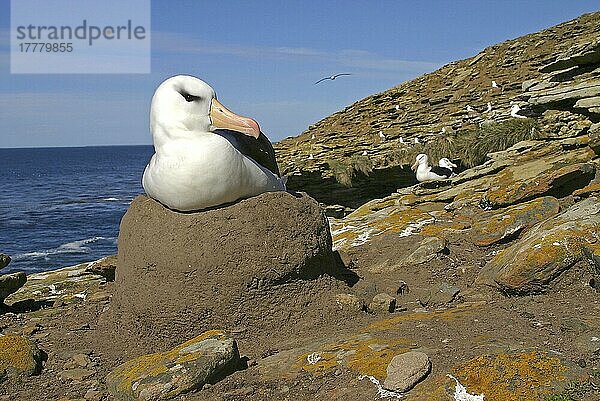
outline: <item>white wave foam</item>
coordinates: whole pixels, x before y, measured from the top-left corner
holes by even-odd
[[[116,238],[112,237],[109,238],[100,236],[96,236],[91,238],[69,242],[52,249],[24,253],[15,255],[12,259],[15,261],[22,260],[30,260],[43,259],[48,262],[49,256],[61,254],[87,254],[92,250],[85,245],[104,240],[111,241],[116,241]]]

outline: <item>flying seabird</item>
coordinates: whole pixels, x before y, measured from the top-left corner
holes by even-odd
[[[339,73],[328,77],[325,77],[321,79],[314,83],[315,85],[323,81],[328,80],[334,80],[338,77],[340,76],[344,76],[353,75],[350,73]]]
[[[447,168],[436,166],[429,166],[428,161],[428,156],[425,154],[419,154],[416,158],[415,163],[411,166],[411,170],[416,171],[416,177],[419,182],[429,181],[434,180],[443,180],[448,178],[452,175],[452,171]]]
[[[451,175],[450,177],[456,176],[455,170],[458,166],[452,162],[449,158],[444,157],[440,159],[438,163],[439,167],[445,168],[450,170],[451,171]]]
[[[193,76],[178,75],[163,82],[156,90],[152,99],[150,115],[150,128],[152,133],[155,151],[143,174],[142,184],[147,194],[173,210],[193,211],[212,207],[257,195],[264,192],[285,190],[285,182],[280,178],[272,144],[260,130],[258,123],[250,118],[240,116],[229,110],[218,101],[214,89],[203,81]]]
[[[510,115],[511,117],[524,119],[528,117],[518,114],[521,110],[520,106],[518,104],[514,104],[511,106]]]

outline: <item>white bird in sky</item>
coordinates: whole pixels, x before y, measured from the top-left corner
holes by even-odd
[[[315,85],[323,81],[328,80],[334,80],[337,78],[341,76],[345,76],[352,75],[351,73],[340,73],[336,74],[326,77],[323,78],[314,83]]]

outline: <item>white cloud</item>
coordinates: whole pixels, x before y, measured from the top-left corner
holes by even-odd
[[[369,51],[360,49],[344,49],[337,51],[326,51],[317,49],[301,47],[262,47],[225,44],[209,44],[185,34],[158,31],[153,33],[153,41],[152,46],[154,52],[186,54],[215,54],[246,58],[284,60],[295,60],[319,63],[333,63],[341,67],[357,68],[375,71],[422,72],[435,70],[442,64],[426,61],[405,60],[385,57]]]

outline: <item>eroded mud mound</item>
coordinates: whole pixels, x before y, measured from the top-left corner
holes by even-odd
[[[326,218],[315,201],[307,196],[279,192],[265,194],[226,207],[195,213],[182,213],[171,211],[152,199],[142,196],[136,197],[122,220],[118,244],[118,268],[116,276],[114,297],[104,322],[105,328],[139,347],[139,351],[156,351],[170,347],[209,329],[243,330],[253,332],[269,332],[275,336],[301,332],[340,314],[333,300],[335,293],[342,291],[353,278],[343,267],[337,254],[332,252],[330,231]]]

